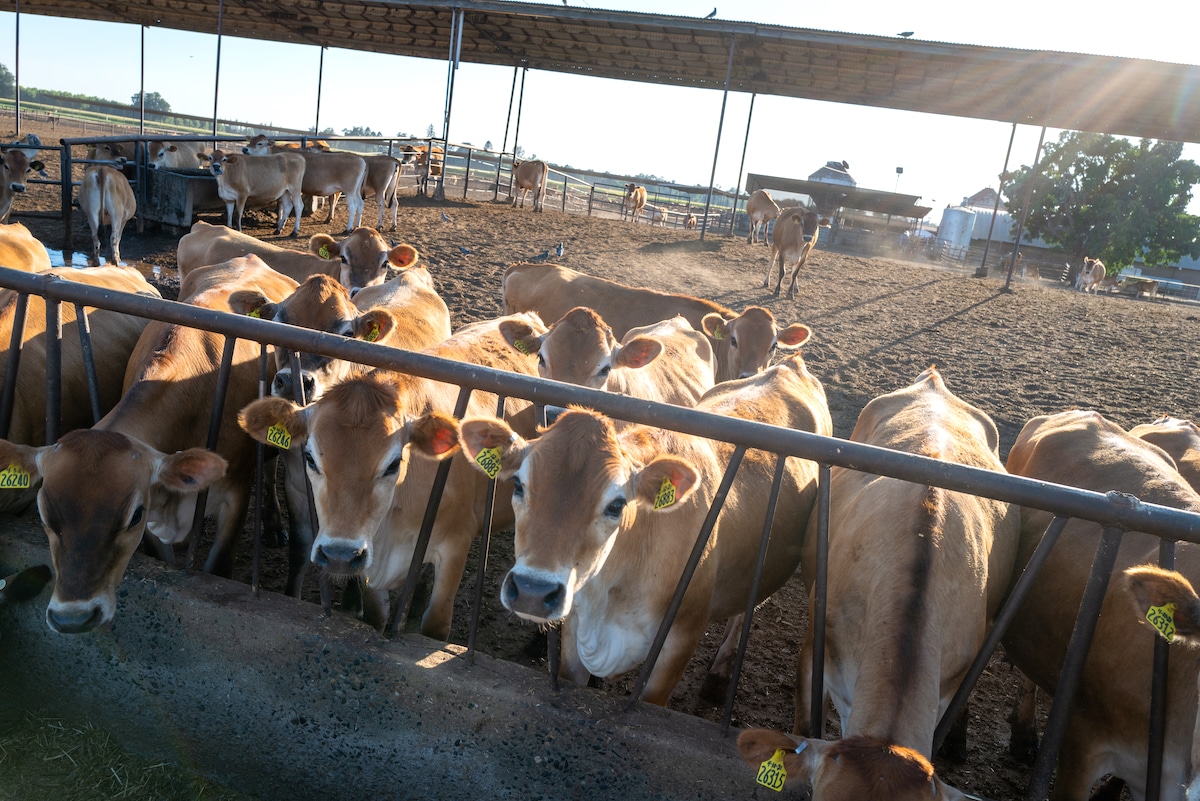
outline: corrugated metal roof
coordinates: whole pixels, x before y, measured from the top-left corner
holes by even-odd
[[[950,44],[734,22],[571,7],[468,0],[416,3],[388,2],[326,2],[322,0],[223,0],[222,32],[226,35],[445,60],[448,56],[453,8],[466,12],[461,57],[465,61],[690,87],[723,88],[732,40],[736,42],[731,90],[1159,139],[1200,142],[1200,67],[1126,58]],[[219,0],[21,0],[21,12],[156,26],[216,34]],[[15,11],[15,0],[0,0],[0,10]]]

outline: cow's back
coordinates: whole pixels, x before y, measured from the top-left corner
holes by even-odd
[[[181,281],[186,282],[190,273],[198,268],[221,263],[243,256],[255,255],[277,272],[282,273],[298,283],[315,274],[323,274],[338,278],[340,265],[336,259],[326,259],[303,252],[280,247],[227,227],[199,221],[192,226],[191,231],[180,239],[177,251],[177,260]]]
[[[0,224],[0,266],[28,272],[37,272],[50,269],[51,263],[49,255],[44,245],[32,235],[26,227],[19,222],[9,224]]]

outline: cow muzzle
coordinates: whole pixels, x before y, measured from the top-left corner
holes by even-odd
[[[812,235],[807,235],[807,234],[803,236],[803,241],[807,243],[812,241],[813,237]]]
[[[295,392],[296,388],[291,369],[278,371],[273,379],[271,392],[273,396],[299,402]],[[301,386],[303,390],[305,402],[310,404],[314,399],[316,383],[310,372],[301,371]]]
[[[109,621],[111,617],[99,599],[58,604],[53,602],[47,607],[46,620],[49,627],[58,634],[75,634],[88,632]]]
[[[504,606],[522,618],[538,622],[551,622],[559,620],[565,616],[568,593],[564,583],[551,578],[510,570],[506,576],[501,589],[501,599]]]
[[[10,184],[10,190],[14,192],[24,192],[26,189],[26,185],[23,183],[14,183],[16,182]]]
[[[335,575],[350,576],[360,575],[365,569],[369,560],[369,553],[367,547],[358,545],[344,540],[319,542],[314,545],[312,560],[315,565],[324,570]]]

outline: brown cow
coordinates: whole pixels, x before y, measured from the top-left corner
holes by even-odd
[[[361,155],[347,152],[328,152],[300,149],[293,152],[300,155],[305,163],[301,184],[301,192],[307,195],[323,197],[332,196],[329,213],[325,222],[330,222],[339,196],[345,194],[349,215],[345,230],[346,234],[362,224],[364,186],[367,174],[367,164]],[[281,153],[288,149],[278,147],[262,133],[249,139],[248,145],[242,148],[244,154],[257,157]]]
[[[791,299],[795,297],[795,285],[800,271],[817,242],[820,227],[829,227],[830,223],[828,219],[818,216],[815,212],[796,207],[788,209],[781,213],[774,226],[772,237],[772,253],[763,287],[769,288],[771,275],[775,262],[779,263],[778,283],[774,291],[774,296],[779,296],[788,266],[792,265],[787,297]]]
[[[30,272],[38,272],[51,269],[51,264],[49,254],[44,245],[32,235],[26,227],[18,222],[9,224],[0,224],[0,266]]]
[[[632,287],[581,273],[557,265],[523,263],[510,266],[504,273],[502,289],[506,312],[536,311],[543,320],[557,320],[578,305],[595,310],[611,328],[615,337],[623,338],[633,327],[652,324],[677,315],[684,317],[693,327],[709,336],[716,363],[716,382],[749,376],[765,368],[777,349],[795,347],[808,336],[809,330],[799,322],[780,330],[771,311],[761,307],[749,307],[739,314],[708,300]]]
[[[917,751],[860,736],[833,741],[800,738],[765,729],[750,729],[739,734],[737,746],[742,759],[758,772],[758,783],[780,792],[785,782],[796,778],[811,786],[813,799],[819,801],[965,801],[966,796],[937,777],[929,760]]]
[[[779,217],[781,209],[766,190],[758,189],[750,196],[746,204],[746,212],[750,221],[750,233],[747,240],[748,244],[760,241],[760,236],[759,232],[761,227],[761,240],[764,244],[769,244],[767,233],[770,222]]]
[[[729,444],[641,425],[616,431],[610,419],[596,412],[571,408],[531,442],[496,418],[471,418],[462,423],[460,441],[473,466],[512,481],[515,522],[515,563],[502,584],[501,599],[506,608],[525,619],[544,624],[562,623],[562,676],[583,685],[590,675],[608,677],[629,671],[645,659],[734,447]],[[665,705],[710,621],[741,615],[746,605],[776,460],[771,453],[747,451],[709,544],[645,688],[644,701]],[[701,410],[830,436],[832,426],[823,388],[796,354],[760,375],[715,386],[696,406]],[[800,559],[802,529],[797,523],[808,519],[816,496],[817,466],[807,460],[789,459],[757,601],[762,601],[787,581]]]
[[[1100,285],[1106,274],[1106,267],[1100,260],[1084,257],[1084,264],[1075,282],[1075,289],[1087,292],[1098,291]]]
[[[596,389],[602,389],[646,400],[691,407],[715,384],[714,358],[707,337],[693,328],[682,316],[651,325],[631,329],[619,343],[602,319],[592,309],[577,307],[555,322],[546,333],[538,335],[525,323],[512,321],[501,324],[500,332],[512,346],[523,353],[536,353],[540,377]]]
[[[402,373],[377,371],[341,382],[305,408],[278,397],[252,402],[241,414],[240,423],[255,439],[279,446],[284,444],[304,454],[319,520],[319,529],[312,548],[311,561],[331,574],[365,577],[364,619],[379,628],[385,621],[388,591],[404,584],[439,459],[455,448],[453,436],[431,435],[435,421],[449,419],[458,395],[457,387]],[[435,566],[432,596],[421,623],[421,633],[444,641],[449,635],[453,605],[472,540],[481,532],[487,480],[459,458],[453,462],[424,561]],[[462,328],[447,340],[422,352],[431,355],[531,375],[535,374],[535,362],[507,345],[498,332],[499,319]],[[477,390],[471,397],[469,409],[474,414],[496,410],[497,397]],[[507,503],[500,502],[494,525],[502,527],[511,521]]]
[[[1133,427],[1129,433],[1161,448],[1173,459],[1179,472],[1197,492],[1200,492],[1200,429],[1192,421],[1166,416],[1158,418],[1149,424],[1144,424]]]
[[[517,193],[513,196],[511,206],[518,206],[517,197],[520,197],[520,207],[523,208],[526,195],[532,190],[534,198],[533,211],[544,211],[544,196],[548,183],[549,165],[543,161],[521,161],[514,164],[513,175],[514,183]]]
[[[37,445],[46,444],[46,306],[40,295],[29,295],[13,411],[7,437],[14,443]],[[127,362],[147,322],[141,318],[104,310],[87,308],[102,415],[120,400]],[[60,306],[63,322],[61,386],[61,431],[91,426],[94,422],[80,341],[75,330],[75,304],[65,303]],[[126,293],[160,297],[158,293],[135,268],[112,266],[82,269],[59,267],[49,271],[59,278]],[[11,340],[18,294],[3,288],[0,292],[0,341],[7,343]],[[32,493],[0,493],[0,511],[15,511],[32,500]],[[5,346],[0,352],[0,375],[7,369],[8,350]]]
[[[697,219],[695,214],[689,213],[685,219],[684,227],[688,230],[694,230],[697,226]]]
[[[119,172],[111,167],[100,165],[91,165],[84,172],[78,198],[78,205],[88,222],[92,239],[92,250],[88,260],[91,267],[99,266],[101,248],[100,235],[101,225],[110,224],[110,243],[112,263],[120,265],[120,242],[124,227],[136,212],[136,199],[128,180]]]
[[[265,156],[251,157],[215,150],[210,154],[199,154],[198,159],[209,163],[209,170],[217,179],[217,193],[227,207],[227,226],[234,227],[235,210],[238,231],[242,231],[242,219],[245,206],[251,200],[278,201],[278,216],[275,229],[276,234],[281,233],[288,217],[294,212],[295,220],[292,236],[298,236],[303,206],[302,185],[307,169],[305,158],[298,153],[282,153]]]
[[[129,180],[137,180],[137,164],[136,160],[137,148],[137,141],[124,141],[122,142],[103,142],[91,144],[87,147],[86,158],[90,161],[99,161],[108,162],[107,166],[112,166]]]
[[[41,172],[44,168],[43,162],[37,160],[31,161],[24,148],[0,148],[0,225],[8,222],[13,206],[15,195],[26,191],[26,178],[29,172]]]
[[[433,155],[431,160],[429,145],[407,145],[403,148],[406,153],[401,163],[412,164],[414,172],[417,178],[417,194],[423,196],[428,194],[428,182],[431,177],[436,178],[442,175],[444,163],[444,151],[442,147],[434,146],[432,151]]]
[[[1069,718],[1051,798],[1085,799],[1095,781],[1109,773],[1126,782],[1138,799],[1145,788],[1153,632],[1127,613],[1128,599],[1116,581],[1107,591]],[[1101,492],[1128,492],[1143,501],[1200,513],[1200,497],[1176,470],[1169,456],[1161,448],[1127,433],[1095,412],[1078,410],[1034,418],[1026,424],[1009,454],[1008,470],[1015,474]],[[1066,526],[1003,639],[1007,655],[1020,670],[1048,692],[1054,692],[1102,526],[1084,519],[1072,519]],[[1165,797],[1182,798],[1180,785],[1189,775],[1191,745],[1196,718],[1197,661],[1190,659],[1171,659],[1168,684],[1167,732],[1163,768]],[[1159,539],[1131,530],[1123,535],[1116,559],[1117,570],[1158,559]],[[1051,513],[1027,507],[1022,509],[1022,538],[1017,567],[1022,569],[1052,518]],[[1200,547],[1183,542],[1176,547],[1176,569],[1193,579],[1200,576]]]
[[[174,142],[152,141],[147,144],[148,150],[147,155],[148,167],[152,169],[175,170],[196,170],[199,165],[199,155],[204,151],[204,143],[198,142]]]
[[[825,692],[839,712],[843,737],[866,736],[912,749],[930,759],[935,728],[980,647],[1008,589],[1020,533],[1019,509],[1003,502],[835,466],[831,474]],[[911,386],[873,399],[860,414],[851,441],[999,472],[1004,470],[998,455],[998,429],[987,414],[950,393],[936,369],[930,367]],[[797,666],[796,726],[806,733],[810,712],[813,639],[809,628]],[[811,587],[815,568],[815,527],[810,525],[805,558],[806,583]]]
[[[642,210],[646,203],[646,188],[633,183],[629,183],[624,185],[625,191],[622,208],[622,220],[629,219],[635,222],[640,215]]]
[[[382,154],[363,156],[367,167],[367,171],[362,190],[364,199],[374,196],[377,200],[378,212],[377,230],[383,230],[385,208],[391,208],[393,218],[390,230],[396,230],[398,215],[398,205],[395,201],[398,179],[404,162],[400,159]],[[311,152],[333,152],[328,144],[321,139],[308,145],[307,150]],[[331,197],[329,212],[325,223],[331,222],[335,211],[337,201],[342,193],[338,192]]]
[[[419,253],[411,245],[403,244],[392,246],[377,232],[368,228],[358,228],[339,243],[323,232],[310,238],[308,253],[283,248],[222,226],[215,226],[199,220],[180,241],[177,254],[179,271],[182,279],[198,267],[224,262],[242,255],[255,254],[275,270],[300,283],[315,274],[331,275],[352,292],[384,282],[389,267],[399,270],[405,269],[416,262]]]

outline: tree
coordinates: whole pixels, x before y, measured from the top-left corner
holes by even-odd
[[[493,144],[491,140],[490,139],[485,142],[484,149],[490,151],[494,150],[493,149]]]
[[[430,124],[427,129],[426,134],[427,138],[433,138],[435,135],[435,128],[433,124]]]
[[[525,152],[524,148],[521,146],[517,146],[514,150],[514,156],[519,159],[524,158]]]
[[[1168,264],[1183,256],[1200,257],[1200,217],[1186,213],[1193,187],[1200,182],[1200,166],[1190,160],[1181,159],[1182,143],[1143,139],[1137,142],[1105,134],[1064,132],[1056,143],[1049,144],[1033,183],[1025,234],[1028,239],[1040,237],[1051,245],[1063,248],[1076,263],[1085,255],[1100,259],[1115,273],[1140,258],[1149,264]],[[1006,207],[1012,215],[1019,217],[1032,170],[1024,165],[1009,177],[1012,182],[1006,191]]]
[[[366,137],[382,136],[382,133],[374,131],[368,126],[354,126],[356,127],[343,129],[343,135],[347,136]]]
[[[0,63],[0,97],[7,98],[11,98],[15,97],[15,78],[13,73],[4,65]]]
[[[308,131],[310,133],[315,133],[317,137],[335,136],[337,135],[336,131],[331,127],[327,127],[319,132],[316,132],[314,126],[309,126]]]
[[[165,112],[171,112],[170,104],[157,92],[146,93],[145,100],[145,108],[150,111]],[[136,92],[131,99],[131,104],[135,107],[140,107],[141,103],[141,92]]]

